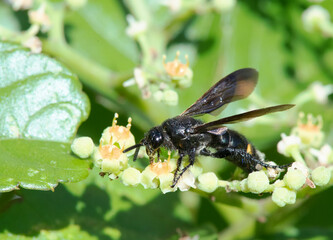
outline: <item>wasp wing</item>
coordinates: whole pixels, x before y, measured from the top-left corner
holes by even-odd
[[[213,112],[215,110],[230,102],[245,98],[251,94],[255,87],[257,83],[258,79],[258,73],[255,69],[249,68],[245,68],[236,71],[223,78],[213,86],[205,93],[193,104],[180,115],[183,116],[191,116],[204,114]]]
[[[221,128],[225,124],[229,124],[246,121],[260,116],[275,112],[283,111],[291,108],[296,105],[292,104],[283,104],[285,105],[280,105],[264,108],[258,109],[243,113],[227,117],[214,121],[200,125],[199,126],[193,127],[193,133],[195,133],[207,131],[212,131],[212,130]]]

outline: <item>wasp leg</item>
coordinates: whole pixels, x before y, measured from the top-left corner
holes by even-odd
[[[178,173],[180,169],[181,163],[184,156],[184,155],[183,153],[179,153],[180,156],[179,157],[177,161],[177,166],[174,174],[173,185],[172,183],[171,188],[173,188],[176,184],[177,181],[176,180]]]
[[[179,166],[177,161],[177,169],[174,176],[173,184],[171,185],[171,189],[172,188],[176,185],[178,181],[181,177],[186,171],[186,170],[194,164],[195,160],[195,151],[194,151],[189,154],[189,164],[183,168],[178,176],[176,174],[179,170],[180,164],[179,162]]]
[[[280,165],[282,166],[276,165],[271,165],[262,161],[258,157],[247,152],[242,149],[235,149],[229,148],[227,151],[229,152],[229,156],[224,156],[228,158],[226,159],[234,163],[240,167],[247,172],[259,171],[258,170],[257,166],[259,165],[266,168],[271,168],[275,169],[280,168],[285,168],[289,166],[290,166],[290,164]],[[220,154],[218,156],[220,157],[224,154]]]
[[[200,151],[200,153],[198,154],[205,156],[212,156],[212,154],[208,149],[204,148]]]
[[[157,152],[157,158],[159,162],[160,160],[160,149],[158,147]]]
[[[235,150],[233,149],[229,149],[223,148],[225,149],[218,149],[216,152],[209,155],[210,156],[217,158],[223,158],[228,157],[232,155],[232,151],[229,150]]]

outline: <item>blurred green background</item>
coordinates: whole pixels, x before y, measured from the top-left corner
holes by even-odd
[[[49,31],[38,35],[43,44],[43,52],[57,59],[78,75],[91,102],[90,118],[79,127],[78,135],[92,137],[97,145],[104,127],[110,126],[115,112],[120,114],[119,123],[125,125],[128,117],[133,117],[133,133],[138,141],[150,127],[182,112],[220,78],[237,69],[247,67],[256,68],[259,72],[259,82],[254,94],[247,99],[232,104],[223,112],[223,116],[238,113],[254,106],[263,107],[276,104],[293,103],[297,100],[300,104],[291,111],[246,124],[238,124],[232,127],[249,138],[270,159],[282,163],[288,160],[277,153],[276,146],[282,132],[288,133],[297,121],[298,111],[323,116],[326,142],[333,145],[333,122],[332,95],[326,103],[319,103],[311,94],[311,84],[317,80],[324,85],[333,84],[333,46],[331,25],[322,28],[319,20],[309,27],[304,19],[304,13],[309,7],[318,4],[329,13],[333,14],[333,1],[327,0],[318,3],[302,0],[287,1],[251,0],[225,1],[183,0],[175,1],[134,0],[118,1],[114,0],[66,1],[49,1],[35,1],[35,5],[44,2],[53,12],[49,12],[52,27]],[[132,188],[123,186],[119,181],[112,181],[100,177],[95,168],[84,182],[60,185],[52,192],[24,190],[3,194],[0,200],[0,235],[2,239],[181,239],[250,239],[333,239],[332,200],[333,192],[330,188],[308,199],[303,199],[292,206],[270,210],[271,215],[253,210],[236,207],[190,192],[177,192],[164,195],[158,190],[145,190],[141,187]],[[168,82],[163,83],[178,93],[178,104],[173,106],[157,101],[153,96],[144,100],[137,85],[123,87],[123,82],[133,77],[133,68],[140,67],[152,76],[152,95],[161,75],[162,55],[166,53],[167,61],[172,61],[179,49],[181,53],[180,60],[185,63],[184,55],[188,53],[194,81],[190,87],[183,90]],[[0,25],[15,32],[23,31],[30,27],[27,10],[14,11],[6,1],[0,1]],[[126,34],[128,15],[147,23],[147,30],[143,35],[149,47],[148,52],[140,39],[134,39]],[[207,169],[213,169],[222,177],[229,177],[233,165],[217,160],[207,160]],[[217,117],[203,116],[207,122]],[[245,194],[244,197],[256,198]]]

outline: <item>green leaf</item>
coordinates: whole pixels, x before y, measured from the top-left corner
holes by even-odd
[[[67,142],[75,136],[78,124],[87,118],[89,110],[89,105],[87,97],[82,93],[80,84],[76,77],[72,74],[58,62],[44,55],[38,54],[32,54],[28,51],[21,48],[17,45],[6,43],[0,43],[0,114],[0,139],[21,137],[28,138],[50,140]]]
[[[117,1],[101,0],[96,0],[92,1],[89,1],[84,7],[79,10],[67,15],[65,20],[66,24],[70,26],[66,33],[69,39],[70,46],[82,53],[82,54],[111,69],[118,72],[132,70],[139,58],[139,52],[134,40],[125,34],[125,30],[128,25],[125,18],[125,13],[122,8],[121,3]]]
[[[12,239],[19,240],[27,240],[32,239],[36,240],[55,239],[77,240],[96,240],[99,238],[90,235],[86,232],[81,230],[79,226],[75,225],[71,225],[59,230],[44,230],[39,233],[38,236],[29,237],[24,235],[14,235],[10,233],[6,233],[0,234],[0,238],[10,240]]]
[[[89,175],[87,170],[89,166],[88,161],[82,160],[70,155],[70,143],[65,143],[37,140],[17,139],[10,139],[6,140],[1,140],[0,149],[1,154],[0,159],[1,166],[0,191],[5,192],[16,189],[18,185],[24,188],[42,190],[47,190],[52,189],[56,186],[58,182],[70,182],[85,178]]]
[[[15,189],[20,185],[25,188],[46,190],[54,188],[58,182],[83,180],[88,174],[88,162],[81,160],[69,155],[70,151],[70,141],[74,138],[79,124],[87,118],[90,108],[87,96],[82,92],[80,83],[76,77],[58,62],[42,54],[32,54],[27,50],[18,45],[0,41],[0,147],[1,151],[0,162],[1,166],[0,191],[9,191]]]

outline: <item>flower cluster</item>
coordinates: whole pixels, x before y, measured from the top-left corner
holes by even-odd
[[[323,34],[323,35],[332,37],[333,35],[333,24],[330,20],[330,14],[328,10],[319,5],[312,5],[307,9],[303,12],[302,17],[303,24],[305,29],[310,32],[318,32]]]
[[[128,156],[132,153],[126,154],[123,153],[123,150],[130,146],[135,144],[135,140],[133,135],[130,131],[131,125],[131,118],[128,119],[128,123],[126,127],[117,125],[118,114],[115,114],[113,121],[112,126],[107,128],[103,131],[99,146],[96,149],[94,155],[95,165],[101,168],[102,172],[109,173],[109,177],[112,179],[118,178],[123,171],[129,167],[128,162]]]
[[[305,117],[305,113],[300,113],[298,122],[296,127],[293,128],[290,135],[282,134],[282,140],[277,144],[278,152],[288,157],[292,157],[295,161],[284,176],[282,185],[281,183],[278,189],[274,189],[272,198],[275,203],[280,206],[294,203],[296,199],[296,192],[307,186],[314,189],[317,186],[324,186],[328,184],[331,178],[332,167],[330,166],[333,161],[333,152],[331,147],[327,144],[323,145],[324,139],[324,134],[322,130],[323,122],[320,115],[316,118],[309,114]]]
[[[124,82],[123,86],[127,87],[133,85],[131,84],[136,84],[141,91],[143,99],[146,99],[152,97],[158,102],[162,102],[168,105],[178,105],[178,93],[173,89],[178,88],[186,88],[191,86],[192,82],[193,73],[189,65],[189,60],[187,55],[185,54],[186,64],[182,63],[179,59],[180,52],[178,51],[174,60],[166,63],[166,57],[167,56],[163,55],[163,61],[158,61],[159,64],[163,65],[163,69],[159,70],[155,72],[150,69],[149,70],[142,67],[136,67],[134,70],[134,78]]]
[[[193,166],[187,171],[182,176],[175,187],[171,188],[176,168],[176,160],[171,158],[169,153],[169,158],[165,161],[154,162],[143,169],[139,169],[131,165],[128,158],[133,154],[133,151],[125,154],[123,150],[135,144],[134,137],[130,131],[131,123],[131,119],[129,119],[126,127],[117,125],[117,119],[118,115],[116,114],[113,120],[112,126],[105,129],[100,140],[100,145],[96,148],[93,156],[95,165],[100,168],[103,174],[101,175],[107,175],[111,179],[119,178],[125,186],[136,186],[140,184],[146,189],[150,188],[151,189],[160,188],[163,193],[179,190],[186,191],[192,188],[196,188],[195,181],[198,176],[201,172],[201,168],[197,165]]]
[[[278,168],[263,168],[262,170],[250,173],[247,178],[240,180],[235,180],[229,181],[221,180],[212,172],[204,172],[198,161],[184,173],[177,183],[176,187],[171,187],[176,169],[176,161],[168,151],[168,160],[153,162],[143,169],[134,166],[129,159],[134,150],[125,154],[123,150],[135,144],[134,137],[130,131],[131,125],[131,118],[128,119],[128,123],[126,127],[117,125],[117,114],[115,114],[112,126],[105,129],[100,140],[100,145],[96,147],[93,155],[95,166],[99,167],[104,175],[106,175],[111,179],[115,179],[119,178],[125,186],[134,186],[141,185],[146,189],[152,189],[159,188],[164,193],[176,191],[178,189],[181,191],[187,191],[193,188],[209,193],[213,192],[220,187],[224,188],[228,191],[232,191],[257,194],[268,193],[272,193],[272,201],[282,208],[287,204],[294,204],[296,200],[297,191],[301,191],[307,187],[312,188],[319,186],[324,186],[330,183],[332,167],[329,166],[333,161],[333,149],[327,144],[323,146],[324,135],[321,129],[323,124],[320,116],[316,118],[309,114],[306,119],[304,114],[300,114],[297,126],[292,129],[290,137],[282,133],[282,139],[278,144],[278,151],[282,154],[294,158],[295,162],[288,168],[282,179],[278,179],[283,170]],[[83,137],[75,140],[72,145],[72,151],[82,158],[88,157],[93,150],[93,144],[91,139]],[[183,160],[181,169],[185,167],[188,163]],[[270,165],[275,165],[275,162],[269,162]],[[141,157],[145,154],[139,154]]]

